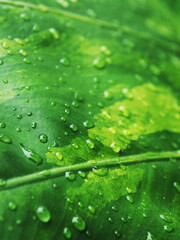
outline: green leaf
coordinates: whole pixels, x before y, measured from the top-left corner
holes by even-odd
[[[2,240],[15,239],[42,240],[75,239],[147,239],[178,240],[180,236],[179,218],[180,194],[179,160],[180,156],[180,107],[179,102],[180,80],[180,60],[179,1],[145,0],[110,1],[69,0],[45,1],[33,0],[24,2],[18,1],[0,0],[0,139],[0,234]]]

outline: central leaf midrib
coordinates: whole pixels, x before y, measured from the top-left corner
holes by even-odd
[[[78,164],[60,167],[45,170],[30,174],[23,176],[10,179],[7,180],[5,185],[0,187],[0,191],[4,191],[3,190],[15,188],[19,186],[26,185],[31,183],[35,183],[45,181],[49,179],[57,178],[65,174],[65,172],[70,171],[76,172],[80,170],[86,170],[91,169],[95,166],[100,167],[107,167],[114,166],[122,164],[132,164],[145,162],[154,161],[158,161],[173,158],[180,158],[180,150],[175,151],[155,152],[150,152],[139,154],[120,157],[108,159],[100,160],[90,160],[90,161]]]

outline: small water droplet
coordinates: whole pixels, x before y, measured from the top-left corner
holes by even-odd
[[[119,238],[121,235],[119,231],[117,230],[114,232],[115,236]]]
[[[42,133],[39,137],[39,141],[42,143],[47,143],[48,139],[47,135],[43,134]]]
[[[10,48],[9,47],[8,43],[6,42],[3,43],[3,48],[6,49]]]
[[[37,123],[35,122],[32,123],[32,128],[35,129],[36,129],[37,125]]]
[[[47,207],[42,205],[43,206],[39,206],[36,210],[36,214],[40,221],[45,223],[49,222],[51,218],[51,214]]]
[[[94,207],[90,205],[89,204],[88,209],[90,212],[90,213],[95,214],[96,211]]]
[[[4,65],[2,64],[4,63],[2,59],[0,59],[0,65]]]
[[[129,203],[133,204],[134,202],[134,201],[131,195],[127,195],[126,198],[129,202]]]
[[[27,52],[22,49],[20,49],[19,52],[21,55],[26,56],[27,56]]]
[[[82,171],[78,171],[78,175],[83,178],[87,177],[86,176],[86,173]]]
[[[0,137],[0,141],[5,142],[3,143],[11,144],[12,143],[12,139],[5,134],[1,134]]]
[[[173,222],[172,221],[171,217],[163,214],[160,214],[160,218],[169,223]]]
[[[164,225],[164,230],[167,232],[172,232],[174,228],[172,224],[166,224],[168,225]]]
[[[7,79],[3,79],[3,83],[7,84],[8,82],[8,80]]]
[[[65,122],[68,120],[63,116],[62,115],[61,119],[64,123]]]
[[[4,179],[0,179],[0,187],[4,187],[6,184],[6,180]]]
[[[76,175],[72,172],[68,171],[66,172],[65,173],[65,178],[69,180],[70,181],[74,181],[76,177]]]
[[[33,162],[37,164],[38,165],[42,164],[43,159],[42,158],[41,156],[32,150],[27,148],[22,144],[20,144],[20,146],[25,156]]]
[[[22,115],[20,114],[18,114],[17,117],[18,119],[22,119]]]
[[[95,145],[93,141],[91,139],[87,139],[89,140],[86,140],[86,142],[88,146],[90,149],[94,149]]]
[[[93,173],[99,176],[106,176],[108,171],[108,169],[106,168],[99,168],[95,167],[91,170],[93,170]]]
[[[93,66],[97,68],[97,69],[101,69],[105,68],[106,64],[106,59],[103,57],[98,57],[96,58],[95,58],[93,62]]]
[[[71,232],[69,228],[67,227],[65,227],[63,231],[63,234],[66,239],[70,239],[71,237]]]
[[[25,63],[30,64],[31,62],[28,58],[24,58],[23,61]]]
[[[110,146],[115,153],[119,153],[121,149],[122,148],[118,147],[120,146],[115,143],[112,143]]]
[[[86,224],[84,220],[82,220],[84,219],[79,216],[76,216],[72,218],[72,222],[74,226],[77,230],[82,231],[86,228]]]
[[[60,59],[60,63],[64,66],[69,66],[70,64],[70,62],[68,58],[66,57],[64,57]]]
[[[74,124],[72,124],[71,123],[70,128],[73,132],[77,132],[78,131],[78,127]]]
[[[56,152],[56,158],[61,161],[63,158],[62,154],[60,152]]]
[[[9,202],[8,204],[8,208],[13,211],[15,211],[17,209],[17,205],[13,202]]]
[[[4,122],[0,122],[0,126],[1,128],[5,128],[6,127],[6,123]]]
[[[92,121],[86,120],[87,121],[83,122],[83,124],[86,128],[90,129],[90,128],[94,127],[94,123]]]

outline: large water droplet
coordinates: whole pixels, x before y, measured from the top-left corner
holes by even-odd
[[[22,144],[20,144],[20,146],[25,156],[33,162],[37,164],[38,165],[40,165],[41,164],[43,160],[41,156],[32,150],[27,148]]]
[[[71,123],[70,128],[73,132],[77,132],[78,131],[78,127],[74,124],[72,124]]]
[[[94,127],[94,123],[92,121],[86,120],[88,121],[83,122],[83,125],[87,128],[89,129],[90,128]]]
[[[45,223],[49,222],[51,218],[51,214],[47,207],[42,205],[43,206],[39,206],[36,210],[36,214],[40,221]]]
[[[72,218],[72,222],[75,228],[79,230],[79,231],[83,231],[86,227],[86,224],[84,220],[79,216],[76,216]]]
[[[70,181],[74,181],[76,177],[76,175],[72,172],[68,171],[66,172],[65,173],[65,178],[69,180]]]

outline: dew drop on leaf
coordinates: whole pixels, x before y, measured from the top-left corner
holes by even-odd
[[[83,178],[87,177],[86,176],[86,173],[82,171],[78,171],[78,175]]]
[[[166,224],[168,225],[164,225],[164,230],[167,232],[172,232],[174,228],[172,224]]]
[[[70,128],[73,132],[77,132],[78,131],[78,127],[74,124],[72,124],[71,123]]]
[[[64,66],[69,66],[70,64],[70,62],[68,58],[66,57],[64,57],[60,59],[60,63]]]
[[[23,61],[25,63],[30,64],[31,62],[28,58],[24,58]]]
[[[6,123],[4,122],[0,122],[0,128],[5,128],[6,127]]]
[[[166,222],[171,223],[172,221],[171,217],[163,214],[160,214],[160,218],[164,220]]]
[[[95,214],[96,211],[94,207],[90,205],[89,204],[88,209],[90,212],[90,213]]]
[[[94,123],[92,121],[86,120],[88,121],[83,122],[83,125],[87,128],[89,129],[90,128],[94,127]]]
[[[76,177],[77,176],[73,173],[69,171],[65,172],[65,178],[69,180],[70,181],[74,181]]]
[[[8,204],[8,208],[13,211],[15,211],[17,209],[17,205],[13,202],[9,202]]]
[[[119,238],[121,236],[119,231],[115,230],[117,231],[114,232],[115,236]]]
[[[86,140],[86,142],[88,146],[90,149],[94,149],[95,145],[93,141],[91,139],[87,139],[89,140]]]
[[[63,158],[62,154],[60,152],[56,152],[56,158],[61,161]]]
[[[94,174],[100,176],[106,176],[107,175],[108,169],[106,168],[99,168],[95,167],[92,169]]]
[[[74,226],[77,230],[82,231],[86,228],[86,224],[84,220],[82,220],[84,219],[79,216],[75,216],[72,218],[72,222]]]
[[[51,214],[47,207],[42,205],[43,206],[39,206],[36,210],[36,214],[38,218],[40,221],[45,223],[49,222],[51,218]]]
[[[42,133],[39,137],[39,141],[42,143],[47,143],[48,139],[47,135],[43,134]]]
[[[12,139],[8,136],[5,134],[1,134],[0,137],[0,141],[5,142],[3,143],[11,144],[12,143]]]
[[[42,164],[43,159],[42,158],[41,156],[32,150],[27,148],[22,144],[20,144],[20,146],[25,156],[33,162],[37,164],[38,165]]]
[[[131,195],[127,195],[126,198],[129,202],[129,203],[133,204],[134,202],[134,201]]]
[[[63,234],[66,239],[70,239],[72,234],[71,233],[70,229],[67,227],[66,226],[63,230]]]
[[[96,58],[95,58],[93,62],[93,66],[97,68],[97,69],[101,69],[105,68],[106,64],[106,60],[105,57],[98,57]]]

